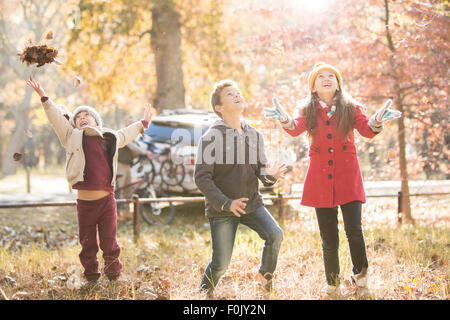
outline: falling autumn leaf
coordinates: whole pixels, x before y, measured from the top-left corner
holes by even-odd
[[[77,88],[81,85],[82,80],[81,76],[74,75],[74,87]]]
[[[46,35],[45,39],[48,40],[50,40],[54,38],[54,35],[52,30],[50,30]]]

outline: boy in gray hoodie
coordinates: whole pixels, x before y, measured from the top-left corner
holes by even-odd
[[[213,109],[221,119],[215,122],[201,138],[199,143],[196,160],[194,177],[196,185],[205,196],[206,215],[209,219],[212,241],[212,259],[205,270],[200,286],[210,297],[222,274],[226,272],[231,259],[237,228],[241,223],[256,231],[265,242],[262,254],[262,259],[256,279],[266,290],[270,291],[272,287],[272,278],[276,267],[279,251],[283,237],[283,232],[264,205],[259,189],[258,178],[266,186],[274,185],[279,178],[283,178],[286,168],[284,164],[280,165],[275,161],[272,165],[268,164],[264,148],[264,139],[262,134],[248,124],[241,118],[245,102],[235,82],[228,80],[217,82],[211,96],[211,104]]]

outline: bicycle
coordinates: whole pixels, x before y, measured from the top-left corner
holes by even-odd
[[[177,141],[173,142],[169,138],[167,142],[169,145],[169,151],[167,154],[167,159],[161,163],[160,171],[160,175],[163,182],[168,185],[171,186],[181,185],[184,180],[185,176],[185,166],[181,163],[176,163],[172,161],[173,153],[172,148],[181,141]]]
[[[157,202],[152,202],[147,204],[141,203],[139,208],[141,215],[145,222],[151,225],[163,225],[170,224],[173,220],[175,215],[175,211],[171,203],[170,210],[163,210]],[[125,198],[129,200],[132,199],[133,195],[136,194],[141,198],[157,198],[156,193],[151,183],[149,183],[149,179],[147,173],[143,173],[145,174],[140,178],[135,181],[125,185],[121,187],[116,187],[114,192],[117,200],[120,196],[120,191],[125,189],[130,188],[130,189],[126,194]],[[116,178],[116,179],[122,176],[119,173]]]
[[[160,164],[158,173],[161,178],[161,182],[169,186],[182,186],[186,173],[186,169],[182,163],[175,163],[172,159],[174,153],[172,148],[181,141],[172,142],[171,139],[160,139],[149,142],[145,142],[149,151],[153,152],[154,155],[153,160],[145,156],[139,156],[135,158],[132,164],[138,175],[145,173],[148,173],[149,184],[153,184],[156,175],[156,171],[154,161],[160,160]],[[154,145],[155,142],[169,144],[169,147],[162,149],[159,148]],[[161,157],[165,157],[165,159],[161,161]]]

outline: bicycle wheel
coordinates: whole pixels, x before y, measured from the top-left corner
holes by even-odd
[[[162,162],[160,170],[160,174],[162,181],[166,184],[170,186],[174,186],[179,185],[183,182],[185,175],[185,167],[181,164],[174,164],[171,160],[167,159]]]
[[[169,224],[173,221],[175,214],[175,209],[172,204],[169,208],[161,208],[157,202],[146,204],[140,204],[140,211],[141,215],[145,222],[151,225],[164,225]],[[147,198],[156,198],[156,194],[152,186],[152,188],[147,189],[143,196]]]
[[[135,171],[138,178],[146,178],[147,183],[143,184],[140,188],[145,188],[152,184],[155,177],[155,169],[153,161],[150,158],[146,157],[138,157],[133,164],[133,168]]]

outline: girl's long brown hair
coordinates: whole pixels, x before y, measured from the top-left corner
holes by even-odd
[[[336,99],[335,124],[345,141],[349,138],[349,135],[353,129],[355,113],[355,108],[358,104],[351,96],[341,89],[337,90],[335,95]],[[301,115],[306,119],[308,136],[313,139],[316,133],[318,112],[317,105],[320,99],[316,93],[311,93],[304,101],[300,108]]]

